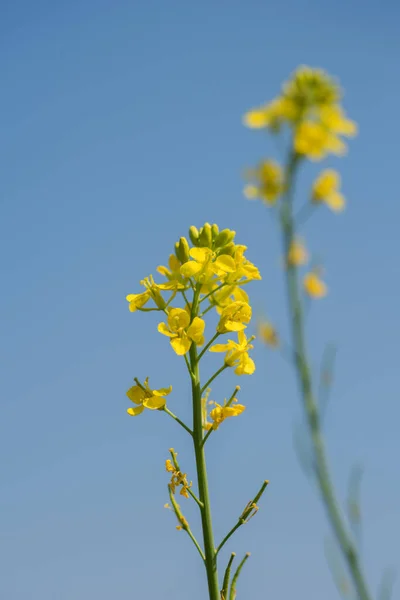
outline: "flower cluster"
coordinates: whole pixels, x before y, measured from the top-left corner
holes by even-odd
[[[244,117],[244,121],[247,126],[254,129],[267,128],[276,134],[285,124],[293,130],[293,141],[295,150],[299,155],[303,155],[313,160],[320,160],[330,153],[341,155],[345,153],[347,147],[340,136],[352,137],[358,132],[355,123],[347,118],[340,104],[342,93],[336,82],[324,71],[303,66],[299,68],[283,86],[281,95],[266,105],[250,110]],[[276,171],[273,176],[276,180]]]
[[[243,288],[248,282],[261,279],[258,268],[245,256],[247,246],[235,243],[236,232],[228,229],[220,231],[217,225],[206,224],[199,230],[193,226],[188,230],[191,243],[183,236],[175,245],[175,252],[169,257],[168,266],[159,266],[156,271],[167,280],[158,284],[151,275],[139,282],[145,287],[144,291],[126,296],[131,312],[143,312],[156,311],[164,313],[165,319],[158,324],[158,331],[169,339],[173,351],[179,356],[186,356],[193,347],[200,348],[205,344],[205,314],[214,308],[219,318],[214,335],[203,351],[225,352],[224,366],[235,368],[236,375],[248,375],[253,373],[255,369],[254,361],[249,356],[252,338],[247,339],[244,331],[252,318],[252,311],[247,293]],[[170,390],[150,390],[146,381],[143,386],[138,384],[129,390],[128,396],[138,406],[128,411],[132,415],[140,414],[146,408],[159,409],[165,406],[165,396]],[[215,339],[227,333],[237,333],[237,341],[229,339],[225,344],[211,344]]]
[[[312,161],[319,161],[330,154],[343,155],[347,149],[343,137],[353,137],[357,132],[357,125],[347,118],[341,104],[342,92],[336,81],[322,70],[303,66],[297,69],[283,86],[280,95],[267,104],[249,111],[244,118],[244,124],[253,129],[267,129],[276,136],[284,127],[290,132],[291,148],[290,158],[285,170],[273,159],[264,159],[255,168],[247,170],[246,177],[249,182],[244,189],[245,196],[250,199],[260,199],[268,205],[275,205],[280,201],[282,219],[285,220],[285,211],[291,202],[288,191],[291,186],[292,172],[298,162],[307,158]],[[340,190],[340,177],[336,170],[328,169],[322,171],[317,177],[310,190],[306,213],[319,205],[324,204],[334,212],[341,212],[345,206],[345,199]],[[307,264],[309,259],[304,243],[291,235],[290,245],[286,248],[285,265],[289,268],[297,268]],[[303,283],[305,293],[314,298],[323,297],[327,292],[326,284],[320,279],[320,270],[316,268],[306,273]]]

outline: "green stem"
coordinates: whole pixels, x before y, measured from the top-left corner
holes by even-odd
[[[288,303],[293,340],[295,365],[305,412],[310,432],[315,464],[315,474],[327,515],[347,565],[357,592],[359,600],[371,600],[371,596],[362,570],[356,548],[342,516],[339,507],[330,473],[324,440],[322,435],[318,405],[314,397],[312,377],[307,356],[304,327],[304,317],[297,271],[296,266],[288,266],[286,272]],[[291,153],[287,166],[286,177],[287,191],[281,207],[281,223],[283,234],[284,253],[286,257],[295,238],[295,225],[293,213],[293,203],[294,181],[299,161],[299,155]]]
[[[212,525],[212,520],[209,495],[206,462],[204,449],[202,444],[203,436],[202,409],[202,392],[200,380],[199,367],[196,344],[192,344],[189,352],[191,369],[193,374],[192,383],[193,417],[193,438],[197,472],[198,482],[199,497],[202,504],[201,515],[204,544],[205,564],[207,576],[209,595],[209,600],[220,600],[219,584],[218,579],[217,564]],[[192,319],[198,314],[198,302],[201,286],[197,285],[194,295],[191,315]]]

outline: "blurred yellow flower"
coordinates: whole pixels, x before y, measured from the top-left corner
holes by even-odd
[[[282,193],[284,188],[283,183],[283,172],[279,164],[271,160],[267,160],[260,163],[256,168],[247,170],[246,177],[256,183],[247,185],[244,189],[245,196],[249,199],[260,199],[269,205],[275,204],[277,200]]]
[[[308,254],[306,248],[301,240],[297,239],[292,242],[288,252],[287,261],[290,266],[298,266],[305,265],[308,261]]]
[[[291,77],[283,86],[284,97],[289,98],[296,107],[303,113],[308,110],[317,109],[338,102],[341,98],[341,90],[335,81],[324,70],[305,66],[299,66]]]
[[[151,390],[148,384],[149,378],[146,378],[143,387],[136,385],[130,388],[126,393],[128,397],[133,403],[137,405],[135,408],[128,408],[127,413],[132,416],[136,416],[142,413],[145,408],[152,410],[156,410],[164,407],[166,403],[165,396],[169,395],[172,390],[172,385],[168,388],[161,388],[157,390]]]
[[[327,293],[327,287],[325,283],[320,279],[319,275],[315,270],[306,274],[303,281],[304,287],[306,292],[310,297],[315,298],[320,298],[324,297]]]
[[[243,121],[246,126],[253,129],[269,128],[274,132],[278,131],[280,127],[284,122],[292,117],[293,106],[284,97],[277,97],[269,103],[249,111],[244,115]]]
[[[325,106],[320,109],[319,114],[320,121],[327,129],[333,133],[351,138],[357,134],[357,126],[355,122],[347,118],[341,106],[336,104],[336,105]]]
[[[204,335],[205,323],[201,318],[195,317],[190,323],[190,314],[187,309],[175,308],[171,308],[168,312],[167,324],[162,322],[158,326],[158,331],[164,335],[168,336],[172,347],[177,355],[183,355],[188,352],[193,342],[199,345],[204,344]]]
[[[327,154],[331,153],[339,155],[343,155],[346,151],[346,147],[342,140],[320,123],[312,121],[303,121],[298,127],[295,132],[294,143],[294,148],[297,153],[306,156],[311,160],[318,161],[324,158]]]
[[[270,322],[264,321],[259,324],[258,329],[258,334],[262,341],[272,347],[276,347],[279,346],[279,338],[276,330]]]
[[[341,212],[345,207],[345,200],[343,196],[339,191],[340,183],[340,176],[338,172],[334,170],[324,170],[319,176],[315,182],[312,189],[312,202],[317,203],[325,203],[333,212]]]

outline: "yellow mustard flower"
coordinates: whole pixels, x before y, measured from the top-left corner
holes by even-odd
[[[235,264],[231,256],[224,254],[217,257],[215,253],[210,248],[202,247],[195,247],[190,250],[190,256],[192,259],[185,263],[180,268],[181,274],[185,277],[192,277],[198,282],[206,284],[211,281],[216,274],[221,271],[225,273],[235,270]]]
[[[226,273],[225,277],[220,279],[228,284],[238,283],[242,280],[246,280],[246,282],[254,280],[261,280],[261,276],[258,268],[249,260],[244,256],[244,252],[247,250],[247,246],[243,245],[236,245],[235,248],[233,258],[234,265],[234,270]]]
[[[239,301],[234,301],[226,306],[221,313],[220,320],[217,327],[217,331],[221,334],[234,331],[243,331],[251,320],[252,312],[251,306],[247,302]]]
[[[157,390],[151,390],[148,384],[149,378],[146,378],[143,387],[136,385],[130,388],[126,393],[128,397],[133,403],[137,405],[136,407],[127,409],[127,413],[132,416],[136,416],[142,413],[145,408],[152,410],[156,410],[164,407],[166,403],[165,396],[169,395],[172,390],[172,385],[168,388],[161,388]]]
[[[185,286],[185,278],[181,275],[180,268],[181,264],[175,254],[171,254],[168,263],[168,267],[162,266],[157,267],[157,271],[162,275],[166,277],[172,285],[172,289],[183,289]],[[169,285],[167,284],[160,284],[163,285]],[[166,287],[161,289],[167,289]]]
[[[336,104],[322,107],[319,111],[319,117],[322,124],[330,131],[335,134],[353,138],[357,133],[357,126],[355,122],[347,118],[341,106]]]
[[[269,205],[274,205],[283,191],[284,187],[283,181],[284,181],[282,169],[279,164],[272,160],[267,160],[262,162],[254,169],[249,169],[246,174],[249,179],[256,183],[247,185],[244,189],[245,196],[249,199],[260,199]]]
[[[317,271],[311,271],[305,275],[303,282],[304,287],[306,292],[310,297],[315,298],[320,298],[324,297],[327,293],[327,287],[325,283],[321,280]]]
[[[339,191],[340,183],[340,176],[338,172],[334,170],[324,170],[319,176],[315,182],[312,189],[312,202],[317,203],[325,203],[333,212],[341,212],[345,207],[345,200],[343,196]]]
[[[191,323],[190,318],[190,314],[187,309],[175,308],[168,309],[168,324],[162,323],[158,324],[158,331],[164,335],[169,336],[171,345],[177,355],[183,355],[188,352],[193,342],[199,345],[204,344],[204,333],[205,323],[200,317],[195,317]]]
[[[247,293],[242,288],[237,285],[230,285],[225,287],[224,287],[217,291],[211,296],[209,298],[211,304],[215,305],[216,310],[218,314],[221,314],[223,309],[227,306],[233,302],[238,301],[249,303],[249,297]]]
[[[230,340],[225,344],[215,344],[210,348],[210,352],[225,352],[226,354],[224,361],[227,366],[232,367],[236,367],[234,372],[238,375],[251,375],[255,370],[255,363],[249,356],[248,352],[253,348],[251,342],[254,338],[254,336],[248,339],[243,331],[238,331],[238,343]]]
[[[230,417],[238,416],[243,413],[246,407],[242,404],[238,404],[236,399],[234,399],[231,404],[227,405],[226,399],[223,406],[215,402],[210,402],[214,407],[210,412],[209,416],[212,420],[212,423],[206,421],[204,428],[207,430],[211,429],[216,430],[224,420]]]
[[[299,266],[307,264],[308,260],[308,253],[303,242],[299,239],[295,239],[291,244],[288,252],[287,261],[290,266]]]
[[[336,103],[341,100],[341,90],[335,81],[324,70],[303,65],[298,67],[289,80],[283,86],[284,97],[290,100],[303,112],[309,109],[313,109],[322,107]]]
[[[275,348],[279,346],[279,339],[278,334],[276,330],[270,322],[264,321],[259,324],[258,329],[258,334],[262,341],[270,346]]]
[[[147,291],[137,294],[130,294],[126,296],[126,299],[129,303],[129,310],[132,312],[136,312],[134,311],[139,310],[151,299],[151,294],[149,290],[145,290]]]
[[[150,299],[152,299],[156,305],[158,309],[162,310],[166,307],[166,303],[162,295],[162,291],[173,291],[172,298],[176,295],[177,290],[185,288],[183,284],[175,280],[171,280],[164,284],[156,284],[151,274],[149,277],[143,279],[139,284],[143,285],[147,290],[139,294],[130,294],[126,296],[126,299],[129,303],[129,311],[134,312],[137,310],[141,310]]]
[[[322,160],[327,154],[332,153],[340,156],[344,154],[346,150],[346,146],[340,138],[320,123],[312,121],[303,121],[296,130],[294,141],[294,147],[297,153],[306,156],[311,160],[316,161]]]
[[[266,104],[257,108],[252,109],[245,114],[243,120],[244,124],[248,127],[254,129],[269,128],[273,131],[277,131],[280,127],[287,117],[287,107],[285,101],[280,97],[278,97]]]

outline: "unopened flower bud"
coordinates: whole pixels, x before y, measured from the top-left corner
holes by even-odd
[[[226,254],[232,256],[234,255],[235,251],[235,244],[232,242],[230,242],[230,243],[226,245],[220,250],[219,254]]]
[[[218,235],[215,240],[215,246],[216,248],[223,247],[232,242],[236,234],[236,232],[228,229],[223,229]]]
[[[199,233],[198,229],[194,226],[191,226],[189,229],[189,235],[190,239],[194,246],[198,246],[199,244]]]
[[[151,290],[151,294],[154,301],[157,306],[160,310],[164,310],[167,306],[165,301],[160,292],[157,288],[153,287]]]
[[[217,224],[214,224],[211,226],[212,238],[213,241],[214,243],[219,233],[219,228]]]
[[[179,258],[182,263],[188,262],[190,257],[189,254],[189,250],[190,250],[188,242],[186,238],[185,237],[181,237],[179,241]]]
[[[199,237],[199,243],[201,247],[206,247],[211,248],[212,246],[212,231],[211,226],[209,223],[205,223],[205,224],[202,228]]]

